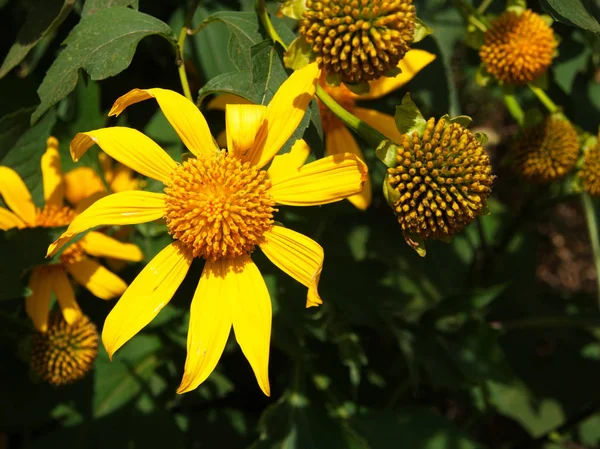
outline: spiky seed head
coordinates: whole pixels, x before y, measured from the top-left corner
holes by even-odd
[[[582,181],[584,189],[591,195],[596,196],[600,196],[600,133],[598,139],[598,143],[592,147],[588,149],[584,156],[583,164],[579,172],[579,176]]]

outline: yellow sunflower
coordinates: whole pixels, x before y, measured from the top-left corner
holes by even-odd
[[[53,291],[66,322],[71,325],[81,317],[81,311],[76,301],[73,288],[69,280],[68,275],[99,298],[108,300],[121,295],[127,288],[126,283],[119,277],[88,256],[109,257],[130,261],[140,261],[143,257],[141,251],[136,245],[120,242],[102,233],[92,231],[77,242],[67,247],[61,254],[57,263],[35,267],[31,273],[28,286],[31,292],[26,298],[25,307],[37,330],[43,332],[47,331],[51,297]],[[0,229],[46,227],[60,227],[69,225],[87,203],[82,201],[79,207],[74,209],[64,204],[63,176],[58,148],[58,141],[51,136],[47,143],[47,148],[41,160],[45,206],[41,210],[34,205],[31,195],[21,177],[9,167],[0,166],[0,193],[10,210],[0,207]],[[86,189],[85,181],[81,183],[81,188]]]
[[[275,156],[298,126],[314,94],[319,71],[315,63],[290,75],[267,105],[228,105],[226,109],[227,150],[218,149],[202,114],[194,104],[176,92],[161,89],[133,90],[116,101],[109,115],[118,115],[130,105],[153,97],[193,156],[178,164],[152,140],[137,130],[121,127],[106,128],[78,134],[71,143],[71,154],[75,161],[95,143],[113,158],[142,174],[165,183],[164,193],[133,191],[116,193],[100,199],[74,220],[66,231],[48,250],[52,255],[73,236],[96,226],[136,224],[163,218],[174,241],[159,253],[138,275],[107,317],[101,339],[110,356],[152,320],[174,295],[195,257],[205,258],[205,265],[191,304],[186,363],[179,393],[193,390],[208,377],[218,363],[232,328],[263,392],[269,396],[268,366],[271,325],[271,303],[266,285],[250,255],[257,245],[275,265],[308,288],[307,307],[322,303],[317,288],[323,261],[323,250],[317,242],[274,222],[275,205],[310,206],[335,202],[361,191],[367,175],[366,166],[354,155],[346,153],[304,164],[309,151],[303,140],[297,141],[289,154]]]
[[[420,71],[434,60],[436,56],[423,50],[410,50],[397,66],[402,72],[394,77],[382,77],[369,83],[370,87],[369,93],[360,95],[353,93],[342,84],[338,87],[328,86],[325,81],[324,77],[320,77],[320,84],[334,99],[348,111],[376,129],[391,140],[397,143],[401,142],[401,135],[396,126],[394,116],[380,112],[374,109],[364,108],[357,105],[357,101],[379,99],[407,84]],[[363,161],[364,157],[356,140],[350,131],[328,108],[318,101],[325,139],[325,151],[328,156],[337,154],[350,153],[357,155]],[[360,210],[366,210],[372,202],[372,190],[370,178],[368,178],[363,191],[348,198],[351,203]],[[227,104],[250,104],[247,100],[235,95],[227,94],[215,98],[208,105],[208,109],[225,109]],[[226,136],[222,135],[218,140],[219,142]]]

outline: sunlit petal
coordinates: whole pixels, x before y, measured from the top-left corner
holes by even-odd
[[[265,127],[267,123],[264,119],[267,107],[260,105],[236,105],[230,104],[226,106],[226,134],[228,151],[244,162],[248,160],[256,143],[256,139],[262,126]]]
[[[363,187],[368,175],[367,166],[355,155],[347,153],[326,157],[307,164],[302,167],[294,174],[289,177],[274,182],[269,192],[277,203],[286,205],[303,206],[321,205],[341,200],[362,191]]]
[[[304,164],[310,153],[310,149],[307,143],[302,139],[297,140],[288,153],[282,154],[275,156],[268,170],[269,177],[273,182],[293,175]]]
[[[152,98],[156,99],[162,111],[188,149],[197,156],[201,154],[209,156],[217,149],[205,118],[196,106],[182,95],[172,90],[155,88],[151,89],[134,89],[116,100],[108,116],[118,116],[124,109],[133,104]]]
[[[88,258],[84,258],[76,262],[72,263],[66,265],[66,269],[76,281],[87,289],[96,296],[102,299],[107,300],[117,297],[123,294],[127,288],[127,285],[121,278],[104,267],[97,262]]]
[[[190,391],[196,388],[205,381],[215,368],[222,354],[232,327],[232,322],[226,284],[231,281],[229,274],[229,261],[221,259],[214,262],[207,262],[191,303],[187,342],[187,355],[183,377],[177,392],[182,393]]]
[[[49,247],[47,256],[52,256],[75,235],[98,226],[139,224],[152,221],[161,218],[164,214],[165,207],[164,194],[139,191],[127,191],[106,196],[95,202],[74,219],[64,233],[53,243]]]
[[[192,262],[193,258],[191,254],[182,248],[178,242],[174,242],[165,248],[152,259],[134,280],[106,318],[102,334],[102,340],[110,358],[123,345],[151,321],[170,300],[185,277]]]
[[[73,324],[81,315],[81,310],[76,301],[73,288],[65,272],[62,267],[52,270],[52,288],[56,296],[59,305],[61,309],[64,320],[69,324]]]
[[[310,238],[299,233],[281,226],[275,226],[265,234],[265,242],[260,245],[261,249],[272,262],[283,271],[299,282],[308,287],[307,307],[316,306],[322,303],[318,290],[318,284],[323,265],[324,252],[321,246]]]
[[[36,329],[42,332],[46,332],[48,325],[48,318],[50,305],[52,284],[52,275],[51,271],[43,267],[33,269],[29,281],[28,286],[30,293],[25,299],[25,309],[27,314],[31,319]]]
[[[141,174],[160,181],[164,183],[169,181],[171,172],[177,167],[177,163],[161,148],[151,139],[142,133],[134,129],[123,127],[113,127],[100,129],[83,133],[78,133],[72,141],[70,147],[73,160],[77,161],[93,144],[98,144],[108,155]]]
[[[35,207],[30,192],[19,175],[12,169],[4,166],[0,166],[0,194],[9,208],[23,220],[27,225],[34,225],[36,216]]]
[[[51,137],[47,141],[47,148],[41,159],[41,166],[43,187],[45,202],[46,206],[51,206],[62,207],[64,197],[63,174],[61,166],[61,161],[58,146],[57,138]]]
[[[347,152],[355,155],[363,161],[363,155],[354,137],[348,129],[344,126],[336,126],[326,132],[325,136],[326,140],[325,145],[326,155],[331,155],[342,154]],[[363,189],[360,193],[348,197],[348,200],[356,207],[361,210],[366,210],[372,202],[372,190],[370,176],[368,176]]]
[[[143,260],[143,255],[140,249],[137,245],[130,243],[125,243],[99,232],[92,231],[85,235],[80,242],[85,252],[90,255],[98,257],[108,257],[121,260],[137,262]]]

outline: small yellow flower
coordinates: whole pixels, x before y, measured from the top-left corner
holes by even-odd
[[[539,183],[545,183],[553,181],[565,175],[575,167],[579,153],[580,145],[577,130],[566,120],[552,117],[548,117],[540,123],[534,126],[524,129],[512,148],[513,154],[513,164],[515,171],[528,181]]]
[[[388,169],[387,183],[392,192],[390,196],[393,201],[393,206],[407,242],[417,236],[423,239],[445,239],[461,231],[485,210],[486,202],[491,190],[493,179],[489,157],[480,143],[470,131],[458,123],[449,123],[443,118],[437,121],[433,118],[428,120],[423,136],[404,134],[399,143],[396,157],[397,167]]]
[[[600,196],[600,134],[599,134],[597,143],[585,152],[583,164],[579,172],[579,176],[582,180],[584,189],[591,195],[596,196]]]
[[[372,0],[368,1],[348,0],[307,0],[303,18],[300,22],[299,33],[317,56],[316,62],[329,75],[338,75],[342,82],[355,84],[377,79],[394,69],[410,48],[415,28],[416,12],[411,0]]]
[[[91,369],[97,354],[98,343],[99,337],[95,326],[86,315],[80,315],[77,320],[70,324],[66,322],[60,313],[51,313],[47,332],[35,332],[32,337],[30,364],[33,371],[45,381],[54,386],[66,385],[82,379]]]
[[[374,100],[379,99],[407,84],[418,73],[429,64],[435,60],[435,55],[423,50],[414,49],[409,51],[398,66],[402,73],[394,77],[380,78],[369,83],[370,87],[369,93],[358,95],[352,92],[342,84],[338,87],[327,85],[323,76],[319,79],[320,84],[338,103],[351,113],[376,129],[392,141],[399,143],[402,137],[396,126],[394,116],[371,109],[359,106],[356,101]],[[362,152],[352,133],[329,109],[318,100],[325,140],[325,149],[326,155],[349,153],[357,155],[360,159],[364,160]],[[373,197],[370,177],[366,181],[363,191],[348,198],[351,203],[360,210],[367,210]],[[227,104],[250,104],[245,100],[237,95],[226,94],[214,98],[208,105],[208,109],[225,109]],[[225,134],[216,139],[220,141],[225,140]]]
[[[530,10],[526,10],[520,15],[510,11],[505,12],[491,23],[491,28],[485,32],[485,43],[480,49],[480,56],[485,66],[486,70],[498,80],[507,84],[522,85],[534,81],[547,71],[551,64],[557,47],[557,43],[552,28],[546,23],[542,17]]]
[[[314,94],[319,70],[315,63],[295,72],[282,85],[268,105],[226,105],[227,150],[218,149],[202,114],[188,99],[175,92],[161,89],[133,90],[116,101],[110,113],[117,116],[130,105],[153,97],[193,156],[180,165],[148,137],[134,129],[119,127],[107,128],[78,134],[71,144],[72,157],[76,160],[95,143],[112,157],[142,174],[163,182],[165,194],[135,191],[116,193],[102,198],[75,219],[64,234],[48,249],[51,255],[73,236],[96,226],[137,224],[165,217],[168,231],[176,239],[146,266],[123,295],[106,319],[101,338],[110,356],[151,321],[170,300],[185,276],[194,258],[203,258],[206,262],[191,305],[186,364],[179,393],[193,390],[208,377],[218,363],[232,328],[263,392],[270,395],[268,367],[271,325],[271,304],[266,284],[249,254],[258,246],[275,265],[308,288],[307,307],[322,303],[317,290],[323,259],[323,248],[311,239],[275,223],[276,205],[309,206],[335,202],[361,191],[367,175],[366,166],[353,154],[342,154],[304,164],[309,151],[305,142],[299,139],[288,154],[275,156],[298,126]]]
[[[77,242],[71,245],[60,255],[59,262],[34,268],[29,279],[30,295],[26,297],[25,308],[38,331],[45,332],[48,328],[48,317],[52,291],[55,295],[67,323],[72,324],[81,316],[81,311],[75,299],[74,291],[68,278],[67,273],[96,296],[103,299],[112,299],[122,294],[127,287],[123,280],[87,256],[110,257],[131,261],[139,261],[143,258],[140,249],[132,244],[120,242],[102,233],[93,231]],[[57,227],[68,226],[86,204],[80,204],[79,208],[74,209],[64,205],[63,177],[57,140],[51,136],[41,161],[45,206],[42,210],[35,207],[31,195],[23,181],[15,171],[7,167],[0,166],[0,194],[11,210],[0,208],[0,229],[46,227]]]

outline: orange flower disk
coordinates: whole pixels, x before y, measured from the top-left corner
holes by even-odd
[[[599,142],[585,153],[583,165],[579,173],[579,175],[583,182],[584,189],[591,195],[596,196],[600,196],[600,142]]]
[[[485,34],[485,43],[480,49],[480,56],[487,71],[497,79],[507,84],[522,85],[533,81],[542,75],[550,67],[557,45],[552,28],[544,21],[542,17],[530,10],[527,10],[520,15],[507,11],[492,22],[492,26]]]

